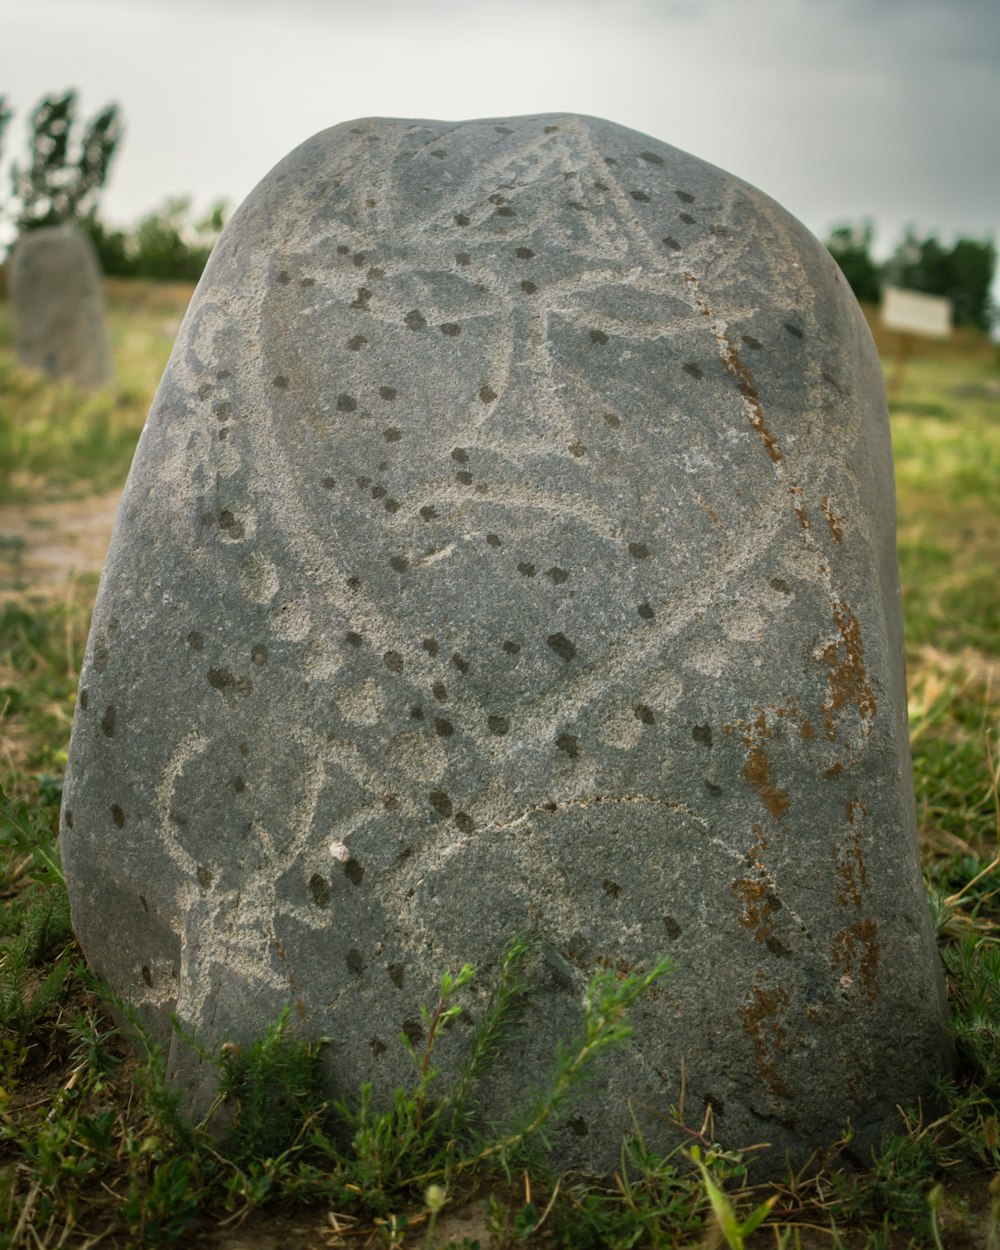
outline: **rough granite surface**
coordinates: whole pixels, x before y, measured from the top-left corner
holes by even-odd
[[[10,295],[16,354],[21,365],[43,371],[51,378],[65,378],[86,389],[98,389],[112,380],[113,370],[98,257],[89,239],[73,226],[41,227],[22,236],[15,245],[10,264]]]
[[[889,434],[880,366],[860,310],[831,258],[802,226],[755,188],[662,142],[596,118],[556,115],[458,123],[373,119],[341,124],[306,141],[264,179],[229,223],[193,300],[137,450],[101,585],[79,695],[63,809],[62,846],[77,932],[91,965],[163,1040],[172,1011],[208,1045],[249,1039],[288,1002],[303,1033],[333,1036],[326,1058],[330,1092],[350,1098],[369,1080],[381,1100],[413,1074],[399,1034],[418,1043],[443,970],[470,961],[481,969],[474,1019],[505,941],[525,931],[541,941],[515,1038],[483,1088],[483,1117],[503,1124],[552,1068],[556,1042],[579,1029],[585,982],[599,968],[640,969],[669,952],[675,969],[634,1011],[635,1045],[611,1059],[552,1139],[559,1164],[610,1171],[634,1114],[652,1147],[672,1146],[671,1104],[695,1127],[712,1107],[715,1137],[730,1148],[773,1142],[772,1168],[837,1139],[850,1119],[858,1159],[947,1063],[942,989],[916,856]],[[209,1104],[212,1070],[175,1038],[169,1065],[195,1113]],[[470,1039],[468,1019],[448,1033],[438,1056],[448,1082]]]

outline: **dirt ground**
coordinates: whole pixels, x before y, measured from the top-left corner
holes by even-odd
[[[29,590],[62,595],[68,582],[83,575],[99,574],[103,566],[122,490],[115,490],[107,494],[85,499],[27,505],[17,504],[0,505],[0,601]]]

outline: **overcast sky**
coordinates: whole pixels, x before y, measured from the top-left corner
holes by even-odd
[[[199,210],[221,197],[236,205],[282,156],[317,130],[352,118],[373,115],[454,120],[568,110],[603,116],[676,145],[745,178],[776,198],[822,238],[837,222],[874,218],[880,252],[891,250],[907,222],[945,236],[1000,234],[1000,0],[107,0],[0,0],[0,92],[17,111],[6,140],[6,162],[24,153],[29,112],[43,95],[78,86],[85,117],[111,101],[119,102],[128,128],[102,203],[102,217],[116,224],[131,224],[169,195],[191,194]]]

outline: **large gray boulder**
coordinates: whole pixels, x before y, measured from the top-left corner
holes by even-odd
[[[42,371],[52,379],[68,379],[84,389],[98,389],[112,380],[113,370],[104,303],[101,271],[92,242],[72,225],[39,228],[21,236],[14,247],[10,262],[9,290],[16,354],[21,365]]]
[[[578,1028],[584,987],[596,969],[643,969],[667,951],[675,970],[634,1012],[636,1034],[553,1138],[558,1163],[607,1171],[635,1117],[653,1147],[678,1141],[666,1112],[685,1090],[684,1116],[698,1126],[710,1104],[717,1138],[733,1148],[767,1140],[799,1160],[851,1127],[860,1158],[946,1064],[945,1005],[916,855],[888,425],[879,363],[857,303],[827,252],[786,212],[749,185],[659,141],[598,119],[555,115],[462,123],[369,119],[332,128],[305,142],[264,179],[228,225],[192,303],[136,453],[96,607],[73,734],[61,833],[76,928],[90,964],[162,1039],[172,1011],[209,1046],[250,1038],[289,1001],[304,1033],[328,1035],[329,1090],[350,1099],[369,1080],[381,1100],[412,1075],[400,1032],[418,1041],[442,971],[472,961],[486,982],[507,939],[524,931],[541,940],[520,1029],[484,1091],[484,1116],[502,1123],[552,1067],[556,1041]],[[194,1112],[209,1104],[212,1070],[175,1039],[169,1065]],[[460,1027],[443,1042],[446,1082],[469,1039]]]

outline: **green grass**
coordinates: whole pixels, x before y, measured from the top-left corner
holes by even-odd
[[[30,793],[50,787],[57,798],[65,764],[80,665],[89,627],[90,614],[97,583],[96,576],[72,582],[61,601],[17,597],[0,602],[0,723],[4,731],[0,748],[0,781],[10,793]]]
[[[905,388],[891,415],[900,513],[898,547],[905,598],[908,643],[911,647],[930,646],[953,651],[969,646],[995,658],[1000,654],[1000,581],[996,574],[1000,544],[1000,368],[986,360],[956,365],[953,361],[930,358],[910,361],[905,377]],[[941,412],[927,416],[920,410],[932,405]]]
[[[465,1247],[606,1247],[1000,1247],[1000,871],[994,859],[1000,834],[997,781],[1000,679],[997,553],[1000,549],[1000,375],[996,353],[976,342],[975,351],[937,353],[911,360],[892,420],[898,478],[900,559],[906,609],[911,731],[922,856],[948,982],[958,1064],[935,1121],[911,1114],[907,1131],[889,1140],[868,1173],[788,1177],[780,1186],[748,1187],[745,1161],[708,1142],[661,1159],[635,1139],[608,1184],[548,1175],[540,1148],[546,1129],[600,1050],[627,1044],[629,1010],[650,979],[596,980],[577,1037],[568,1039],[546,1090],[499,1135],[483,1135],[468,1112],[477,1079],[504,1041],[504,1019],[526,985],[518,947],[507,952],[484,1025],[470,1050],[464,1079],[446,1089],[434,1071],[434,1040],[469,995],[473,969],[442,970],[439,1000],[427,1005],[427,1047],[413,1053],[413,1081],[387,1110],[327,1103],[317,1080],[323,1042],[302,1043],[280,1018],[249,1048],[211,1055],[231,1126],[222,1139],[182,1120],[165,1081],[162,1053],[128,1047],[99,988],[91,984],[72,939],[54,836],[69,729],[95,581],[79,581],[58,598],[22,593],[0,601],[0,897],[0,1250],[96,1244],[115,1246],[200,1245],[201,1233],[238,1228],[241,1246],[337,1244],[337,1228],[351,1245],[443,1246],[455,1210],[475,1216]],[[44,385],[13,366],[3,305],[0,321],[0,500],[97,492],[122,481],[187,291],[123,285],[111,289],[110,308],[121,379],[109,395],[88,397]]]

